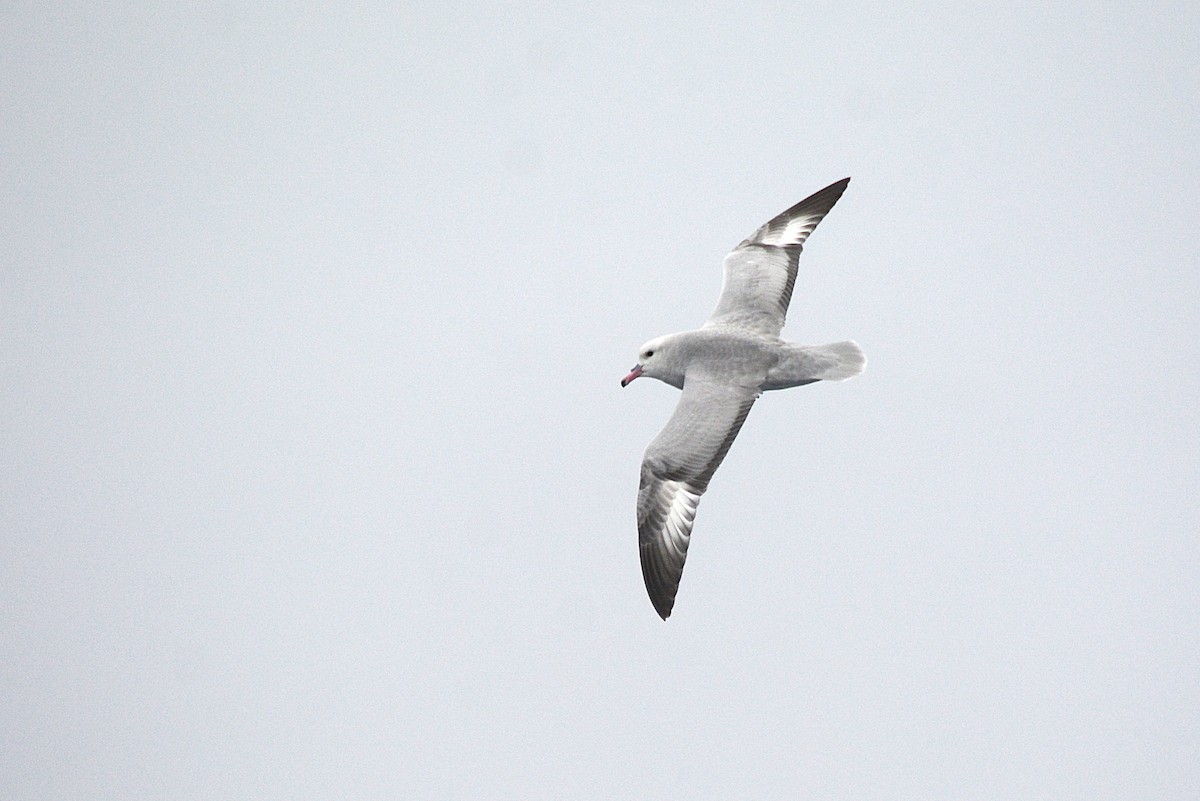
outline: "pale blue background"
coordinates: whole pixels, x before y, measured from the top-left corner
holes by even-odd
[[[1200,378],[1200,57],[1200,13],[1194,3],[738,4],[644,5],[360,6],[207,4],[203,7],[7,4],[0,20],[0,791],[6,799],[1194,799],[1200,796]],[[715,302],[724,252],[773,214],[846,174],[855,180],[806,248],[786,336],[807,343],[856,338],[871,360],[861,379],[772,394],[758,404],[702,504],[675,616],[664,625],[644,598],[632,511],[642,449],[669,416],[676,392],[652,381],[617,387],[646,338],[700,324]]]

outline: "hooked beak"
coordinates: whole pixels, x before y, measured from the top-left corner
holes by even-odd
[[[634,366],[630,372],[620,382],[622,387],[626,386],[643,373],[643,366],[640,364]]]

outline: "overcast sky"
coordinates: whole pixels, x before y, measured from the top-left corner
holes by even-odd
[[[5,5],[0,22],[0,790],[5,799],[1194,799],[1200,796],[1200,147],[1200,13],[1194,3],[926,4],[911,10],[889,2],[767,5],[742,2],[650,11],[641,4],[295,8]],[[678,392],[652,380],[617,386],[647,338],[700,325],[716,302],[723,254],[772,215],[847,174],[852,184],[806,245],[785,337],[802,343],[857,339],[870,359],[863,377],[769,394],[758,403],[701,505],[674,616],[661,622],[644,594],[633,510],[642,451],[672,412]]]

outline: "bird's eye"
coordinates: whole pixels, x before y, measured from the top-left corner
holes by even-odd
[[[653,350],[649,350],[645,352],[645,357],[648,358],[652,357],[654,355],[654,351]]]

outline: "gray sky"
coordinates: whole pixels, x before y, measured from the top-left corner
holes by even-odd
[[[144,7],[137,11],[7,4],[0,20],[0,682],[0,796],[15,799],[647,799],[1193,799],[1200,795],[1200,380],[1199,376],[1200,14],[1193,3],[1006,4],[988,12],[947,4],[729,5],[650,12],[639,5],[339,10]],[[676,391],[652,381],[617,387],[646,338],[699,325],[717,300],[722,255],[767,218],[845,174],[854,182],[806,247],[785,337],[810,343],[856,338],[871,359],[862,378],[774,393],[759,402],[702,503],[674,617],[660,622],[642,589],[633,512],[641,452],[674,408]]]

